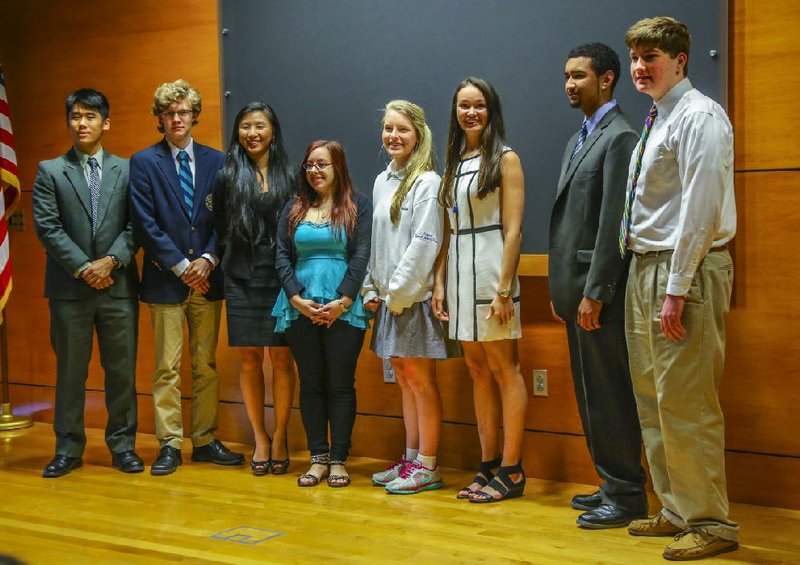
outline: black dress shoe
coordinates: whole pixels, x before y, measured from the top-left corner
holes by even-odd
[[[573,509],[586,511],[594,509],[601,505],[603,503],[601,493],[598,491],[588,495],[575,495],[571,501],[571,506]]]
[[[43,471],[42,476],[46,478],[51,478],[60,477],[69,473],[73,470],[82,466],[82,461],[81,457],[71,457],[61,454],[57,454],[46,466]]]
[[[125,473],[136,473],[144,471],[144,464],[142,459],[138,456],[134,450],[130,450],[112,454],[112,467],[118,468]]]
[[[632,521],[636,519],[641,519],[647,517],[646,513],[636,513],[607,504],[602,504],[594,509],[581,514],[575,522],[582,528],[589,529],[603,529],[623,527],[628,525]]]
[[[239,465],[243,463],[245,458],[243,454],[230,451],[227,447],[218,440],[213,440],[212,442],[201,447],[197,447],[193,448],[191,459],[196,462],[210,462],[221,465]]]
[[[151,468],[151,475],[167,475],[175,472],[178,466],[182,464],[181,451],[168,445],[164,445],[160,449],[156,459]]]

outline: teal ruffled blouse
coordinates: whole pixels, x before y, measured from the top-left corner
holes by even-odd
[[[301,294],[302,298],[313,300],[321,305],[340,298],[336,290],[343,279],[348,268],[345,236],[337,238],[330,223],[319,224],[303,221],[298,226],[294,235],[296,251],[295,277],[305,287]],[[291,305],[285,291],[281,290],[271,314],[278,320],[274,332],[282,333],[302,314]],[[354,301],[347,311],[341,314],[338,319],[344,321],[357,328],[367,329],[372,313],[365,309],[359,297],[352,297]]]

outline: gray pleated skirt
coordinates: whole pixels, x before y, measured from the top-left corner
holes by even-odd
[[[423,302],[418,302],[403,311],[401,315],[396,316],[386,307],[385,303],[381,303],[374,319],[370,349],[382,358],[415,358],[444,359],[448,358],[448,351],[446,341],[446,333],[441,321],[435,318],[432,311],[430,299]]]

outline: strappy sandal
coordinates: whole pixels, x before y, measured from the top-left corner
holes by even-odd
[[[351,479],[349,475],[335,474],[329,474],[327,478],[327,482],[329,487],[334,488],[341,488],[349,486],[351,483]],[[339,465],[344,466],[346,462],[342,461],[330,461],[330,465]]]
[[[515,465],[506,467],[500,467],[493,479],[489,482],[487,486],[493,489],[501,495],[496,497],[482,489],[472,493],[469,497],[470,503],[491,503],[523,496],[526,480],[522,466],[521,461]],[[510,476],[517,474],[522,475],[518,482],[514,482]]]
[[[288,434],[285,439],[285,443],[286,459],[280,460],[270,459],[270,466],[271,470],[274,475],[281,475],[286,474],[290,463],[289,451],[288,446]]]
[[[250,465],[253,476],[262,476],[268,474],[270,467],[270,461],[269,459],[261,461],[255,460],[255,448],[251,460]]]
[[[324,465],[326,468],[320,477],[309,472],[305,473],[299,476],[297,480],[298,487],[311,487],[316,486],[329,475],[330,458],[328,453],[324,453],[311,456],[311,465]]]
[[[458,492],[456,499],[469,499],[469,495],[474,492],[478,492],[482,488],[489,484],[489,483],[494,477],[493,469],[500,467],[503,458],[499,456],[491,461],[482,461],[480,465],[479,470],[472,482],[480,485],[479,489],[474,491],[469,488],[470,484],[464,487]]]
[[[269,460],[261,461],[251,460],[250,464],[252,473],[255,476],[260,476],[267,475],[270,468],[270,464]]]

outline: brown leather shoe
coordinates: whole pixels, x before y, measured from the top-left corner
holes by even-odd
[[[663,552],[663,557],[668,560],[679,561],[697,560],[737,550],[739,545],[737,541],[725,539],[710,533],[705,528],[689,528],[675,536],[675,541],[668,545]]]
[[[628,534],[636,536],[661,537],[659,536],[671,537],[681,533],[683,530],[666,519],[660,511],[658,514],[647,519],[635,520],[630,523],[628,527]]]

